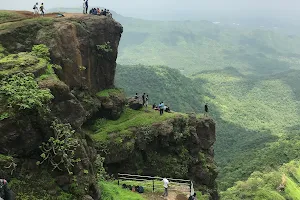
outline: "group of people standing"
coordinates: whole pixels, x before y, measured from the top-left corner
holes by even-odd
[[[149,97],[150,96],[146,95],[146,93],[143,93],[142,97],[142,101],[143,107],[144,105],[147,109],[149,98]],[[138,93],[136,93],[134,97],[135,99],[139,99]]]
[[[40,14],[43,16],[44,16],[45,12],[44,5],[45,4],[41,3],[40,7],[37,2],[33,7],[35,17],[36,16]]]

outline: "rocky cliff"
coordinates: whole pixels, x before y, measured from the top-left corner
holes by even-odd
[[[6,178],[19,199],[100,199],[100,193],[97,182],[103,171],[101,156],[105,158],[104,166],[109,173],[125,172],[192,179],[199,190],[209,194],[212,199],[218,199],[215,181],[217,174],[213,158],[213,145],[215,141],[215,123],[210,119],[202,119],[195,116],[175,113],[167,113],[160,117],[156,111],[135,111],[125,107],[125,98],[122,90],[114,88],[114,79],[118,46],[123,29],[121,25],[112,19],[101,16],[67,15],[63,18],[57,18],[53,15],[43,18],[31,18],[29,13],[12,13],[3,16],[19,16],[14,20],[0,19],[0,157],[0,177]]]
[[[81,131],[82,124],[95,116],[100,116],[112,119],[120,117],[124,104],[124,95],[120,92],[112,96],[97,96],[97,92],[106,91],[114,87],[114,79],[118,46],[122,32],[122,26],[114,20],[105,17],[77,15],[61,18],[49,17],[34,19],[27,16],[15,22],[7,22],[0,24],[0,78],[1,82],[0,131],[0,141],[1,165],[0,176],[9,180],[11,187],[16,194],[18,199],[75,199],[100,199],[100,194],[96,180],[97,169],[94,164],[97,160],[97,155],[92,141],[88,135]],[[17,15],[15,12],[9,15]]]
[[[105,164],[107,171],[112,174],[123,173],[170,177],[175,178],[183,178],[192,180],[196,188],[204,193],[209,195],[212,199],[218,199],[216,184],[217,170],[213,159],[214,155],[213,145],[216,139],[215,130],[215,123],[210,118],[200,118],[193,114],[187,115],[176,113],[167,113],[161,117],[157,111],[136,111],[132,116],[136,121],[143,120],[140,124],[138,122],[133,124],[129,123],[126,119],[120,119],[118,125],[111,124],[109,130],[103,127],[111,123],[100,125],[95,123],[95,133],[92,137],[96,143],[96,150],[105,157]],[[124,114],[131,116],[131,111],[126,110]]]

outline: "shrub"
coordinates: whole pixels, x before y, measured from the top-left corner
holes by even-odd
[[[34,45],[32,49],[32,54],[40,58],[44,59],[48,61],[50,61],[50,54],[49,49],[46,45],[42,44],[38,45]]]
[[[63,170],[67,170],[69,174],[73,174],[72,169],[75,163],[79,162],[81,160],[75,158],[75,152],[79,144],[78,140],[74,136],[75,131],[72,129],[70,124],[63,124],[58,122],[58,120],[54,120],[51,127],[54,132],[54,137],[50,137],[49,141],[43,143],[40,147],[42,152],[41,156],[42,160],[37,162],[37,166],[47,161],[53,166],[53,170],[57,169],[62,171]]]
[[[26,74],[21,73],[10,76],[12,77],[7,77],[1,80],[0,93],[0,100],[3,100],[9,105],[7,106],[16,110],[29,109],[43,109],[46,103],[48,103],[53,97],[49,89],[40,89],[37,83],[34,78],[33,74]]]

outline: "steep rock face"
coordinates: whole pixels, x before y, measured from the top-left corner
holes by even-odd
[[[8,167],[0,170],[1,178],[23,180],[26,185],[23,190],[19,182],[15,183],[15,192],[22,196],[26,189],[36,192],[36,198],[40,198],[50,192],[54,199],[63,191],[71,193],[79,198],[87,194],[84,198],[100,199],[100,196],[95,178],[96,173],[93,164],[96,159],[96,151],[92,141],[87,134],[81,131],[81,127],[88,119],[98,116],[114,119],[118,118],[122,112],[125,102],[124,94],[110,95],[104,99],[97,96],[95,92],[113,88],[114,76],[116,64],[117,50],[122,31],[122,26],[113,20],[105,17],[76,15],[69,18],[63,18],[57,19],[49,18],[34,20],[32,19],[0,25],[0,45],[4,47],[6,55],[13,53],[11,61],[6,58],[5,62],[0,63],[0,79],[19,72],[33,73],[36,78],[41,89],[48,88],[54,97],[49,106],[50,112],[44,115],[34,110],[20,111],[6,118],[0,120],[0,154],[13,156],[0,160],[1,167]],[[69,123],[76,132],[76,138],[80,144],[75,153],[77,157],[82,159],[74,168],[74,173],[76,180],[64,172],[51,172],[52,166],[37,167],[36,162],[41,159],[39,146],[53,135],[53,131],[50,127],[53,119],[57,119],[62,123]],[[59,78],[45,74],[48,68],[45,60],[36,58],[29,53],[17,53],[25,51],[30,52],[33,46],[41,43],[45,44],[50,48],[51,58],[50,63],[62,66],[54,69]],[[14,63],[13,59],[20,59],[18,66]],[[35,185],[30,184],[37,179],[42,179]],[[7,109],[1,105],[0,114]],[[49,76],[44,79],[40,79],[41,75]],[[78,181],[81,185],[73,185]],[[59,185],[60,189],[55,186]]]
[[[64,18],[36,20],[26,20],[21,23],[16,23],[3,30],[0,30],[0,42],[9,53],[15,53],[25,51],[30,51],[34,44],[46,44],[50,49],[52,63],[62,66],[62,73],[58,73],[59,77],[63,81],[72,89],[82,87],[99,91],[108,88],[112,88],[114,83],[114,79],[119,42],[123,29],[121,25],[112,19],[106,17],[74,15],[70,18]]]
[[[199,190],[210,194],[211,199],[218,199],[216,184],[215,180],[217,176],[217,172],[213,157],[214,157],[213,145],[216,139],[215,130],[215,124],[213,120],[209,119],[198,119],[193,114],[188,117],[180,116],[173,119],[152,124],[151,126],[137,127],[133,127],[128,130],[132,134],[110,133],[106,144],[107,148],[107,154],[105,154],[105,163],[109,172],[114,173],[125,173],[140,174],[156,176],[163,176],[177,178],[186,178],[191,179]],[[117,142],[122,140],[122,144]]]

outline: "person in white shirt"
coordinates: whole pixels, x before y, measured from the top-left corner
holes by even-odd
[[[164,186],[164,190],[163,197],[167,197],[168,195],[168,188],[169,180],[168,182],[167,178],[163,178],[163,181],[162,179]]]
[[[36,3],[33,8],[34,12],[34,16],[37,16],[39,13],[38,3]]]
[[[87,14],[86,11],[86,4],[85,0],[83,0],[83,14]]]

